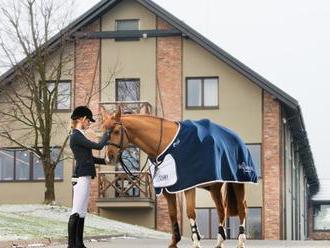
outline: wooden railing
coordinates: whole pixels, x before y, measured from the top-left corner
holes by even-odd
[[[103,101],[105,102],[100,102],[99,104],[106,107],[107,110],[111,112],[116,110],[119,105],[121,106],[122,110],[123,113],[128,112],[128,113],[141,114],[145,114],[149,115],[152,114],[152,106],[149,102],[145,101]]]
[[[115,200],[126,199],[131,198],[132,200],[138,198],[141,200],[154,200],[155,198],[150,174],[147,172],[132,172],[134,177],[131,176],[122,171],[99,171],[98,174],[98,194],[99,200]]]

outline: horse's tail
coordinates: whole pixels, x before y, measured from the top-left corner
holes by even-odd
[[[238,215],[238,203],[237,201],[233,183],[226,183],[226,202],[228,218],[230,216],[234,216]]]

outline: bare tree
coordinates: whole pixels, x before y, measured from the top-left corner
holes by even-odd
[[[1,67],[12,68],[9,70],[10,80],[6,78],[0,81],[0,137],[7,140],[11,144],[34,153],[38,156],[42,164],[45,177],[45,186],[44,203],[51,203],[55,201],[54,180],[54,174],[56,166],[60,161],[68,139],[68,134],[64,139],[59,153],[56,158],[52,158],[52,133],[56,124],[68,129],[66,124],[57,122],[56,110],[62,100],[64,104],[68,97],[61,93],[61,80],[63,75],[71,75],[73,69],[70,63],[73,59],[73,55],[69,48],[72,42],[62,28],[69,22],[71,5],[68,1],[44,0],[13,0],[1,2],[1,11],[0,46],[2,53]],[[51,37],[57,33],[56,42]]]

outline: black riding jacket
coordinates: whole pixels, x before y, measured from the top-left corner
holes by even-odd
[[[74,155],[76,161],[76,165],[74,170],[73,177],[90,176],[93,178],[96,176],[95,164],[106,164],[105,160],[101,158],[94,157],[92,153],[92,149],[100,150],[107,144],[110,134],[109,132],[105,132],[100,142],[96,143],[86,138],[83,133],[77,129],[73,129],[72,133],[70,136],[70,147]]]

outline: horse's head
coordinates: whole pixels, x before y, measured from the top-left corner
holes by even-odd
[[[106,147],[105,154],[106,160],[116,163],[118,162],[120,157],[123,150],[127,148],[129,143],[127,131],[121,120],[121,109],[120,107],[112,114],[110,114],[105,111],[105,109],[102,109],[103,127],[106,130],[110,130],[111,132],[108,145]]]

